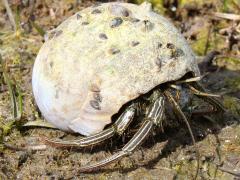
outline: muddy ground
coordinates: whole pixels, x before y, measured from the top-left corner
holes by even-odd
[[[27,1],[9,0],[9,4],[15,18],[15,25],[11,24],[4,4],[0,1],[0,52],[1,56],[0,77],[0,179],[139,179],[193,179],[197,165],[196,153],[188,132],[186,126],[180,121],[172,123],[164,128],[164,133],[160,129],[155,130],[145,143],[129,157],[125,158],[94,173],[82,173],[78,171],[79,167],[90,162],[94,162],[112,154],[121,148],[129,138],[136,127],[131,127],[123,138],[116,137],[106,143],[87,149],[60,149],[49,147],[44,150],[28,150],[25,145],[36,145],[40,144],[38,137],[46,136],[50,138],[74,139],[80,135],[66,133],[52,128],[29,126],[27,127],[23,125],[30,122],[43,122],[43,118],[38,110],[34,101],[31,89],[31,71],[36,55],[44,40],[45,32],[55,27],[66,18],[87,6],[90,6],[100,2],[71,0],[61,1],[47,0],[43,1],[25,0]],[[200,152],[200,170],[197,179],[240,179],[240,52],[240,0],[211,0],[207,1],[199,0],[182,1],[172,0],[152,0],[155,10],[171,20],[188,40],[198,57],[203,76],[202,83],[211,93],[222,95],[220,99],[226,109],[225,114],[215,115],[205,115],[192,117],[190,121],[197,142],[197,146]],[[212,51],[218,51],[213,62],[208,61]],[[13,145],[7,148],[3,143]],[[140,0],[130,2],[141,3]]]

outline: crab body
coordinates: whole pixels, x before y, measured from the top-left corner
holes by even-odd
[[[111,123],[111,117],[118,112],[121,107],[128,102],[148,92],[157,86],[166,82],[178,80],[188,72],[192,72],[195,76],[199,76],[199,70],[192,51],[183,37],[169,21],[161,16],[152,11],[149,4],[145,3],[139,6],[127,3],[106,3],[101,5],[84,9],[66,20],[55,29],[49,33],[48,39],[41,48],[34,65],[32,78],[33,92],[38,106],[44,117],[58,128],[68,131],[73,131],[85,135],[90,135],[102,131],[107,124]]]

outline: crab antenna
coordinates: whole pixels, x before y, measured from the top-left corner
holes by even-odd
[[[196,152],[197,162],[197,168],[196,173],[194,179],[198,179],[197,178],[199,172],[200,166],[200,154],[198,149],[196,143],[191,127],[185,115],[178,104],[175,100],[174,98],[169,91],[165,90],[164,93],[169,100],[169,101],[173,103],[174,107],[178,112],[179,114],[182,118],[187,126],[189,132]]]

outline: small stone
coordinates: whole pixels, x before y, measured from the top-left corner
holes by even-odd
[[[94,10],[90,13],[93,14],[100,14],[101,12],[101,10],[97,9]]]
[[[103,40],[107,40],[108,38],[106,34],[102,33],[100,33],[99,36],[99,38]]]
[[[118,17],[114,18],[110,23],[110,27],[113,28],[120,26],[123,22],[122,18]]]

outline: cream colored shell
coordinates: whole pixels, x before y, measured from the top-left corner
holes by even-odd
[[[101,131],[107,124],[111,123],[111,117],[126,103],[142,94],[146,93],[161,83],[179,79],[185,74],[190,71],[199,76],[199,72],[194,55],[184,38],[168,20],[153,12],[150,5],[146,3],[139,6],[127,3],[106,3],[98,6],[86,8],[66,20],[48,35],[48,39],[42,47],[36,59],[33,70],[32,82],[34,95],[38,106],[43,115],[46,119],[57,127],[64,130],[77,132],[84,135],[89,135]]]

